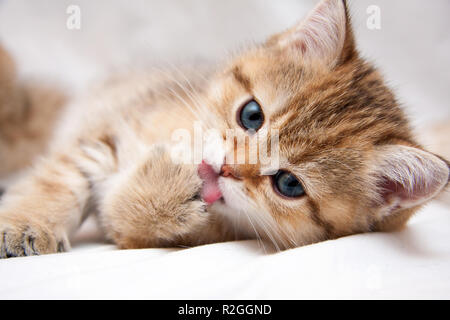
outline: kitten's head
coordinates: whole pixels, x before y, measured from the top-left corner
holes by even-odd
[[[436,195],[449,183],[449,167],[447,162],[421,148],[414,140],[407,120],[391,92],[376,69],[360,57],[356,49],[345,0],[323,0],[303,22],[284,32],[271,37],[265,44],[253,48],[238,57],[215,80],[207,98],[217,117],[210,124],[226,136],[226,130],[235,129],[250,140],[255,138],[257,132],[278,130],[279,164],[276,168],[259,160],[256,164],[249,164],[248,144],[238,144],[235,139],[223,139],[223,149],[211,152],[212,144],[206,145],[206,161],[221,174],[217,182],[224,199],[212,199],[211,210],[228,218],[243,234],[255,234],[272,241],[281,248],[290,247],[362,232],[395,229],[401,227],[418,208]],[[221,159],[233,153],[247,156],[245,164],[226,163]],[[268,134],[267,143],[273,138]]]

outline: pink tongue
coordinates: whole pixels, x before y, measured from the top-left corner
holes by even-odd
[[[213,204],[221,198],[222,194],[219,188],[218,183],[218,178],[219,176],[210,165],[205,162],[201,162],[203,163],[199,165],[198,172],[200,177],[203,181],[203,187],[201,192],[201,196],[204,201],[209,205]]]

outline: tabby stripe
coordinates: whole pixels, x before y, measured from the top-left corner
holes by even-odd
[[[236,66],[232,71],[232,74],[237,81],[249,92],[252,92],[252,87],[250,79],[242,73],[242,71],[240,67]]]
[[[334,232],[334,228],[333,227],[329,222],[325,221],[321,215],[319,206],[315,201],[310,198],[308,198],[307,203],[311,209],[311,218],[315,224],[324,230],[328,239],[330,239]]]

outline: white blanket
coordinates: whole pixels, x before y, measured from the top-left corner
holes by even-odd
[[[25,298],[42,299],[386,299],[408,299],[412,298],[435,299],[450,299],[450,209],[437,203],[432,203],[418,214],[404,231],[388,234],[365,234],[348,237],[278,253],[265,253],[256,241],[237,242],[216,244],[187,249],[154,249],[121,251],[109,244],[78,244],[68,253],[35,257],[17,258],[0,261],[0,299],[21,299]],[[86,240],[90,231],[86,229],[79,237],[79,242]]]

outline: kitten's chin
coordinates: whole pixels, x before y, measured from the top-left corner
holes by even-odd
[[[235,234],[236,239],[253,239],[257,236],[254,228],[250,222],[248,218],[244,213],[229,206],[223,198],[208,207],[208,212],[222,217],[229,227]]]
[[[250,220],[249,209],[249,200],[242,190],[242,183],[220,176],[213,166],[204,161],[198,166],[198,173],[203,182],[203,186],[200,195],[203,200],[208,206],[208,212],[219,215],[229,222],[232,227],[239,235],[239,237],[252,238],[255,236],[255,227]]]
[[[252,238],[256,237],[255,228],[250,219],[247,208],[249,199],[246,199],[242,193],[240,183],[238,182],[232,181],[228,178],[219,177],[218,184],[222,194],[222,197],[208,206],[208,212],[219,215],[229,222],[234,231],[239,233],[239,237]]]

